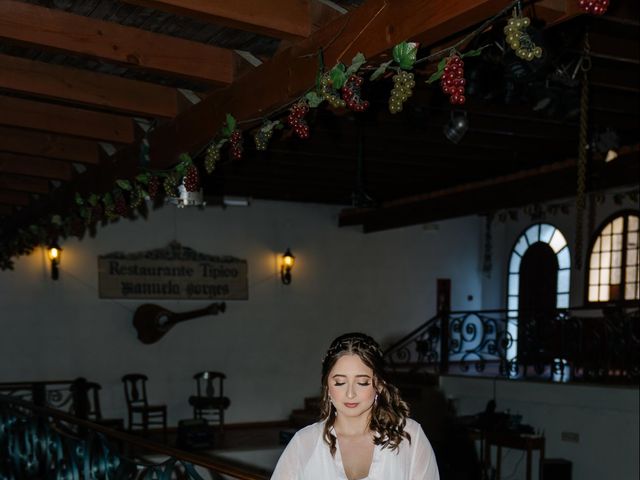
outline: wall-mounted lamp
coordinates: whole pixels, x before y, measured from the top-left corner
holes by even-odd
[[[48,251],[48,255],[51,262],[51,276],[53,280],[57,280],[59,277],[59,266],[61,259],[61,255],[62,249],[55,243],[49,247]]]
[[[286,251],[282,256],[281,271],[281,277],[282,283],[287,285],[291,283],[291,271],[293,267],[295,262],[295,258],[288,247]]]

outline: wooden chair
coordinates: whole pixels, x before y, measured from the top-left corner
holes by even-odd
[[[230,406],[230,399],[224,396],[223,385],[226,375],[220,372],[204,371],[195,374],[193,378],[196,380],[196,395],[189,397],[189,403],[193,408],[194,418],[199,419],[204,419],[209,423],[214,424],[218,424],[221,432],[223,431],[224,423],[224,411]],[[217,382],[217,390],[215,385]]]
[[[101,387],[98,383],[90,382],[81,377],[73,382],[70,388],[73,400],[71,412],[78,417],[114,429],[124,430],[124,422],[122,418],[104,418],[101,411],[99,395]]]
[[[149,427],[153,425],[161,425],[163,430],[163,435],[166,442],[167,428],[167,409],[166,405],[149,405],[147,398],[146,383],[148,378],[145,374],[126,374],[121,378],[124,384],[125,394],[128,412],[128,427],[131,432],[136,427],[141,427],[146,436],[149,431]],[[135,420],[137,415],[140,420]]]

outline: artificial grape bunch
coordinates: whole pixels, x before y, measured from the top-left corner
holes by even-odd
[[[463,105],[466,101],[465,92],[464,63],[460,56],[453,54],[448,60],[445,66],[441,79],[441,88],[444,93],[450,95],[449,102],[454,105],[456,104]]]
[[[207,147],[205,155],[204,164],[205,170],[207,174],[211,174],[214,170],[217,163],[220,159],[220,150],[216,144],[213,143]]]
[[[256,150],[261,151],[266,151],[267,149],[268,143],[271,138],[273,134],[273,128],[261,128],[256,131],[254,135],[254,139],[256,148]]]
[[[160,180],[158,176],[154,175],[150,177],[147,189],[148,189],[148,193],[150,198],[153,199],[159,198],[158,197],[160,190]]]
[[[402,70],[397,74],[392,77],[394,85],[391,91],[391,95],[389,99],[389,109],[390,113],[394,114],[402,111],[403,104],[412,94],[413,89],[415,85],[414,77],[413,73]]]
[[[103,204],[97,203],[92,206],[90,215],[88,216],[88,220],[87,224],[96,223],[102,221],[105,215]]]
[[[124,217],[128,215],[129,211],[129,207],[128,207],[124,193],[120,193],[115,195],[113,207],[114,212],[117,216]]]
[[[80,238],[84,237],[85,229],[85,225],[82,219],[78,216],[74,216],[69,223],[69,233],[73,236]]]
[[[130,205],[133,210],[137,210],[143,203],[144,199],[144,195],[143,191],[141,187],[136,185],[132,191],[130,201]]]
[[[578,0],[578,4],[581,9],[587,13],[595,15],[603,15],[607,10],[609,6],[609,0]]]
[[[173,174],[168,174],[163,183],[163,186],[166,196],[175,197],[178,186],[178,181],[177,176]]]
[[[239,129],[235,129],[232,133],[230,137],[230,144],[231,156],[233,160],[241,160],[244,148],[243,145],[242,135]]]
[[[515,52],[516,56],[527,61],[531,61],[535,58],[540,58],[542,55],[542,48],[536,45],[526,31],[530,24],[530,18],[519,15],[514,11],[512,18],[508,19],[508,23],[504,28],[504,32],[506,36],[506,40],[509,45]]]
[[[326,72],[328,73],[323,74],[320,80],[320,96],[330,104],[334,108],[343,108],[346,106],[346,102],[337,94],[333,87],[333,83],[330,76],[330,72]]]
[[[187,192],[196,192],[200,190],[200,182],[198,168],[192,164],[187,168],[184,179],[184,186]]]
[[[287,122],[297,136],[302,139],[308,139],[310,131],[309,127],[304,118],[309,110],[309,106],[304,100],[295,104],[291,107],[287,118]]]
[[[369,106],[369,102],[361,99],[361,87],[363,82],[363,78],[357,75],[351,74],[341,89],[342,97],[351,111],[362,112],[366,110]]]

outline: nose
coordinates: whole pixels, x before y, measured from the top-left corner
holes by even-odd
[[[346,393],[347,398],[351,399],[355,398],[356,394],[354,386],[350,384]]]

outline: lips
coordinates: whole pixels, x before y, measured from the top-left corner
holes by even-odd
[[[358,406],[360,404],[358,403],[344,403],[345,407],[350,408],[354,408]]]

